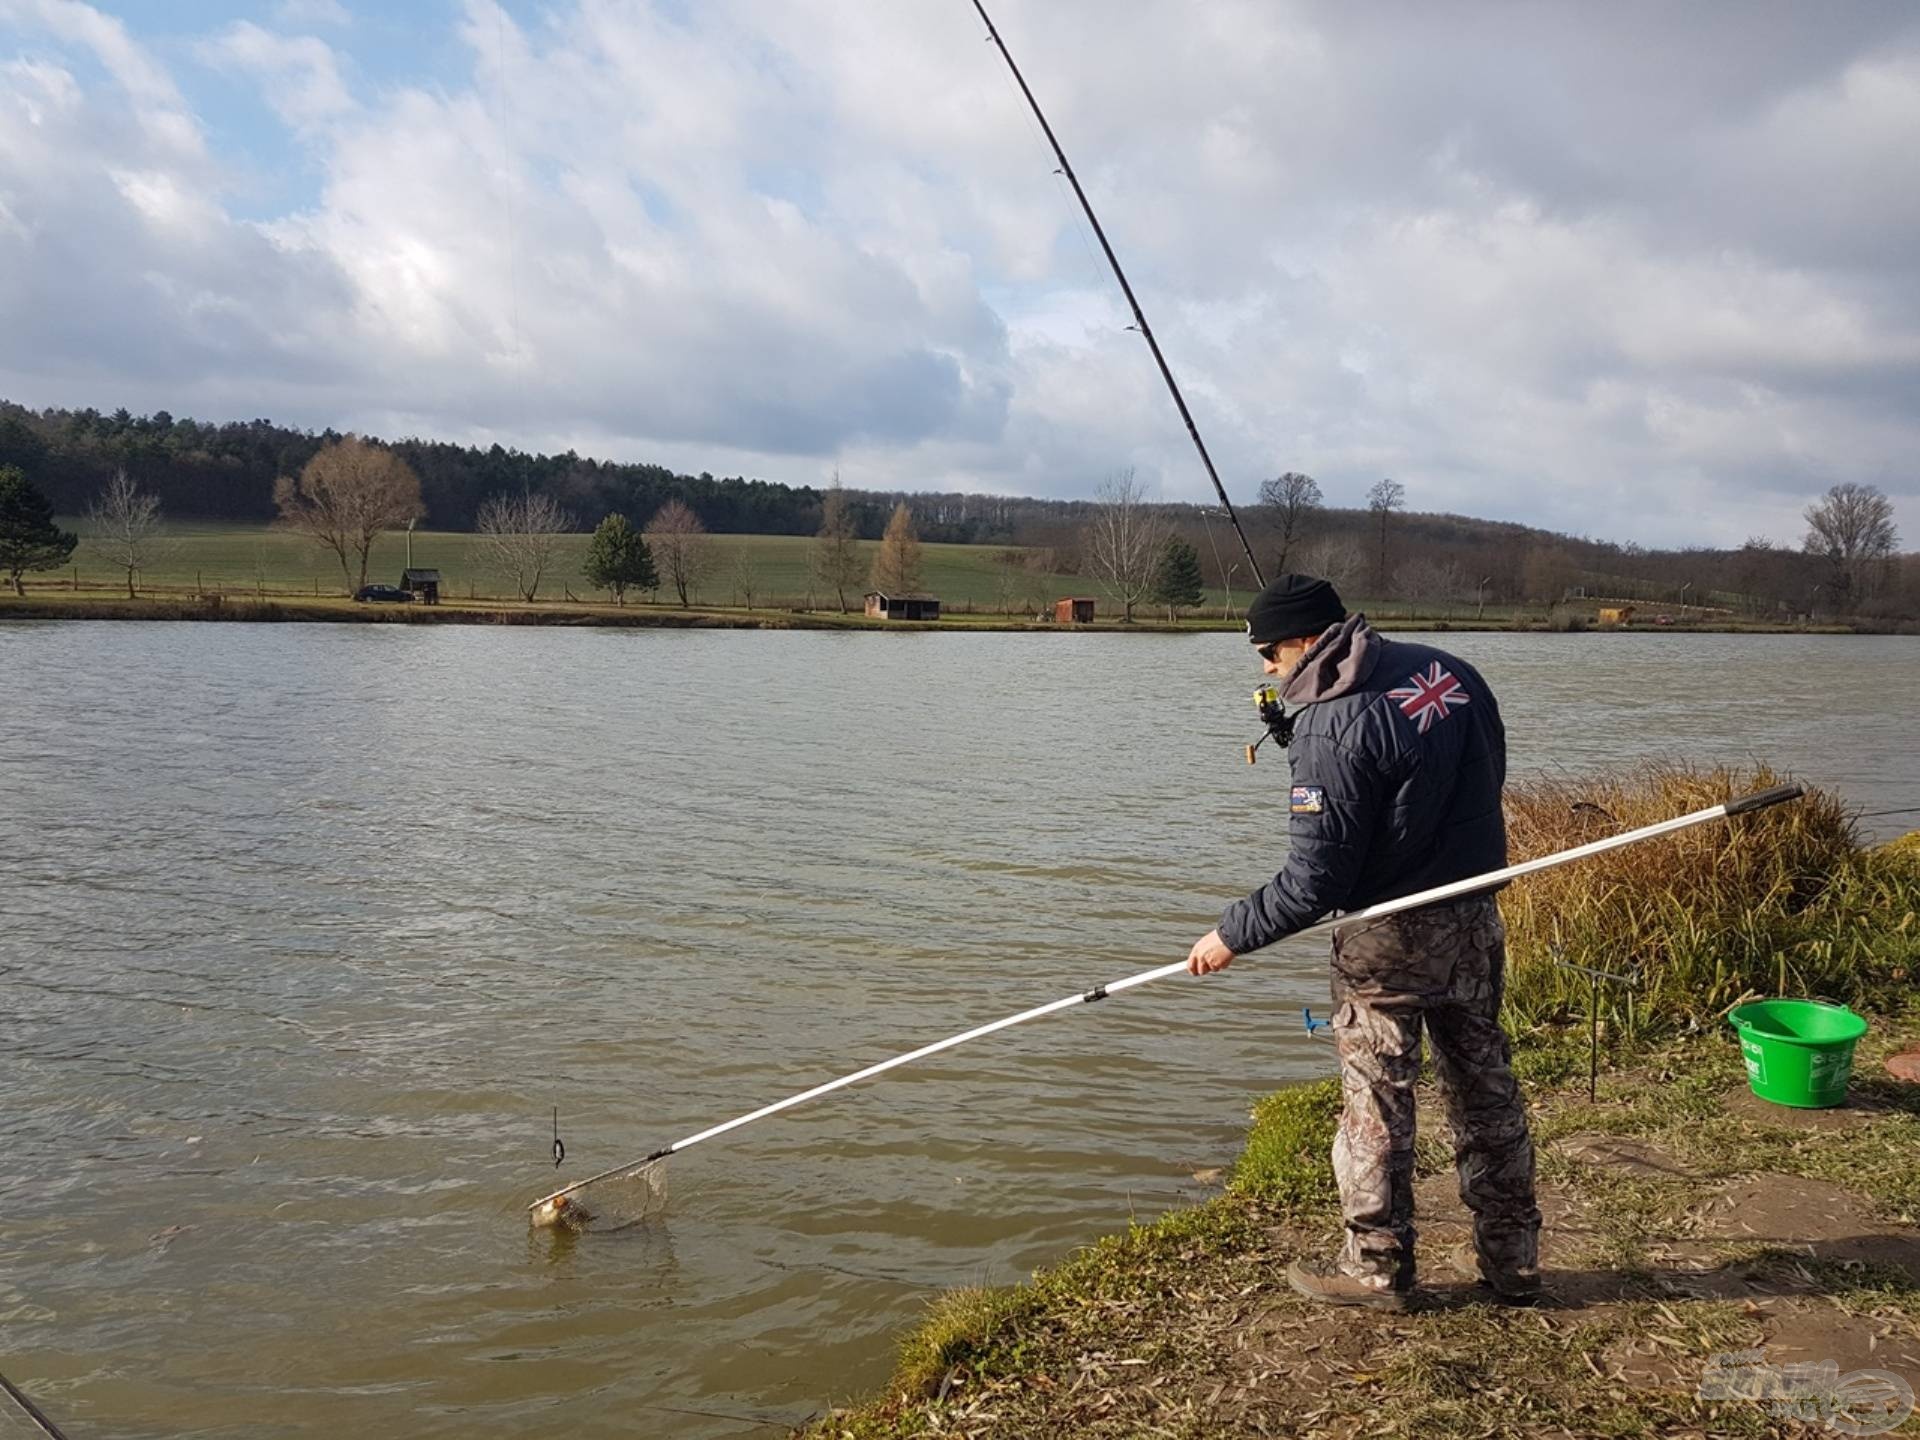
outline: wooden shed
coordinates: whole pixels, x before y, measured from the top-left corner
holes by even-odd
[[[1601,625],[1620,626],[1629,626],[1636,607],[1629,605],[1616,607],[1602,607],[1598,613],[1598,621]]]
[[[865,613],[868,617],[895,620],[939,620],[941,601],[933,595],[924,593],[889,594],[871,590],[864,595]]]
[[[1095,615],[1095,599],[1086,597],[1059,598],[1054,605],[1054,620],[1058,623],[1092,623]]]
[[[404,570],[399,587],[416,595],[425,604],[437,604],[441,575],[437,569],[408,568]]]

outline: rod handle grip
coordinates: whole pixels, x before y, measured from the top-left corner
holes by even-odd
[[[1759,810],[1802,797],[1805,793],[1802,786],[1795,784],[1786,784],[1738,798],[1727,803],[1724,813],[1729,817]]]

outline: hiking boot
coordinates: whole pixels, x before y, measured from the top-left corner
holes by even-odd
[[[1543,1296],[1541,1278],[1537,1269],[1520,1271],[1490,1272],[1482,1263],[1473,1245],[1469,1242],[1456,1247],[1452,1257],[1455,1265],[1464,1272],[1475,1277],[1475,1287],[1496,1303],[1504,1306],[1527,1307],[1537,1304]]]
[[[1363,1278],[1348,1275],[1337,1263],[1300,1260],[1290,1265],[1287,1274],[1289,1284],[1295,1291],[1323,1303],[1371,1308],[1400,1312],[1408,1310],[1413,1287],[1411,1266],[1403,1266],[1393,1277]]]

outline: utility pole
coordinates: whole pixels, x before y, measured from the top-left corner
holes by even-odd
[[[416,520],[410,517],[407,522],[406,563],[405,568],[410,572],[413,568],[412,538]]]

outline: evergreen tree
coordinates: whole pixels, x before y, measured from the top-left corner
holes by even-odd
[[[875,590],[893,596],[915,592],[921,587],[921,547],[909,507],[903,502],[897,504],[884,533],[872,568],[871,582]]]
[[[624,604],[624,593],[629,587],[651,591],[658,587],[659,581],[651,553],[642,534],[633,529],[624,515],[616,512],[606,515],[593,532],[583,569],[589,585],[613,590],[617,603]]]
[[[1202,572],[1197,549],[1176,533],[1169,537],[1162,550],[1153,580],[1152,599],[1168,607],[1170,621],[1177,619],[1177,607],[1199,605],[1203,598]]]
[[[78,535],[60,530],[54,523],[51,505],[16,466],[0,466],[0,570],[7,574],[17,595],[25,596],[21,578],[24,571],[53,569],[64,565],[78,544]]]

